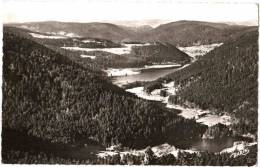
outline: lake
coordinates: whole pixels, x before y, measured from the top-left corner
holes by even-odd
[[[146,70],[142,70],[141,73],[133,75],[121,76],[115,77],[114,76],[112,80],[114,84],[121,86],[127,84],[132,83],[138,81],[152,81],[164,76],[171,73],[176,71],[182,67],[178,68],[166,68],[168,69],[162,68],[152,69]]]
[[[180,139],[176,140],[168,140],[165,142],[171,144],[169,145],[174,145],[175,147],[179,149],[186,150],[198,151],[216,153],[222,151],[222,150],[233,146],[234,142],[239,141],[250,141],[243,138],[228,136],[226,137],[211,139],[188,139],[184,140]]]
[[[232,137],[223,137],[225,138],[217,139],[203,139],[195,141],[192,143],[191,150],[198,151],[218,152],[219,152],[224,149],[230,147],[232,147],[234,142],[236,141],[236,139]]]

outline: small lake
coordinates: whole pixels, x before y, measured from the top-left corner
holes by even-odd
[[[233,146],[234,142],[243,140],[242,138],[238,138],[229,136],[227,137],[211,139],[193,139],[181,140],[181,139],[173,141],[169,140],[166,142],[169,143],[170,145],[174,145],[177,148],[185,150],[199,151],[206,152],[216,153],[222,151],[222,150]]]
[[[226,148],[234,146],[233,145],[233,144],[236,140],[235,138],[229,137],[224,137],[226,138],[216,139],[200,139],[202,140],[195,141],[192,143],[191,150],[198,151],[203,151],[214,152],[219,152]]]
[[[154,69],[144,70],[140,73],[139,74],[123,76],[113,77],[113,83],[120,86],[131,83],[138,81],[152,81],[164,76],[173,72],[177,71],[179,68],[170,68],[164,69],[166,68],[156,68],[158,69]],[[180,68],[182,68],[181,66]]]
[[[238,141],[253,142],[253,139],[249,137],[238,136],[234,137],[228,136],[230,137],[225,137],[218,139],[202,139],[194,141],[191,142],[191,144],[190,149],[196,151],[204,151],[213,152],[211,153],[219,152],[226,148],[232,147],[234,143],[234,142]]]

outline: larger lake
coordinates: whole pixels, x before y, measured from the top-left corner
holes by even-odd
[[[168,69],[162,68],[155,69],[143,70],[141,73],[133,75],[129,75],[123,76],[113,77],[113,83],[120,86],[124,85],[138,81],[152,81],[164,76],[171,73],[176,71],[182,67],[178,68],[172,68]]]

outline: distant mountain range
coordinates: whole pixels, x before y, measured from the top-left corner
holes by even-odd
[[[150,31],[154,28],[149,25],[135,26],[126,26],[120,25],[121,28],[131,31],[134,31],[136,33],[142,33]]]
[[[167,42],[175,45],[188,46],[199,44],[207,44],[223,42],[229,38],[237,34],[246,29],[247,29],[251,28],[247,26],[232,26],[227,24],[221,23],[200,22],[198,21],[187,21],[183,21],[173,22],[161,25],[150,31],[145,33],[141,36],[137,37],[141,40],[148,41],[154,41]]]
[[[113,24],[107,23],[95,23],[97,22],[89,23],[81,23],[63,22],[49,21],[47,22],[38,22],[19,24],[13,24],[13,26],[29,29],[33,31],[36,31],[44,33],[61,34],[66,34],[70,33],[76,36],[95,38],[100,38],[112,40],[116,41],[120,41],[127,38],[132,36],[136,34],[132,31],[125,29]]]
[[[257,26],[258,25],[258,21],[256,20],[246,20],[248,21],[234,22],[222,22],[230,25],[238,25],[253,26]]]
[[[125,41],[161,42],[163,43],[167,42],[174,45],[186,46],[190,45],[201,44],[207,44],[226,41],[225,40],[237,34],[239,34],[241,31],[252,28],[250,26],[232,25],[221,23],[216,23],[196,21],[186,21],[184,20],[160,25],[157,27],[153,28],[147,25],[136,27],[131,27],[124,25],[118,25],[107,23],[99,23],[95,22],[91,23],[84,23],[62,22],[51,21],[45,22],[35,22],[15,24],[8,24],[12,26],[20,27],[44,33],[61,34],[68,34],[76,36],[96,38],[101,38],[110,40],[118,42]]]

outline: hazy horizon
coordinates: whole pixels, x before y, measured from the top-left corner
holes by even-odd
[[[218,23],[232,25],[251,26],[258,26],[258,21],[248,20],[249,21],[239,22],[224,22],[218,21],[220,22],[214,22],[199,20],[178,20],[174,21],[168,20],[161,20],[155,19],[157,20],[152,19],[150,20],[135,20],[117,21],[106,21],[106,20],[98,22],[85,22],[67,21],[52,20],[40,21],[22,22],[15,22],[3,23],[6,24],[23,24],[28,23],[47,22],[52,22],[71,23],[105,23],[114,24],[119,26],[134,27],[151,26],[149,27],[155,28],[163,24],[166,24],[174,22],[183,21],[196,21],[201,22]]]
[[[148,25],[155,27],[161,24],[183,20],[188,20],[212,22],[225,23],[245,24],[256,25],[258,24],[258,6],[253,3],[174,3],[170,1],[154,1],[152,0],[148,1],[144,0],[136,1],[127,0],[122,2],[110,0],[109,1],[77,0],[66,0],[62,1],[56,0],[38,0],[34,1],[28,0],[21,0],[17,1],[13,0],[3,0],[2,5],[3,23],[10,23],[35,22],[49,21],[72,22],[106,22],[120,25],[137,26]]]

